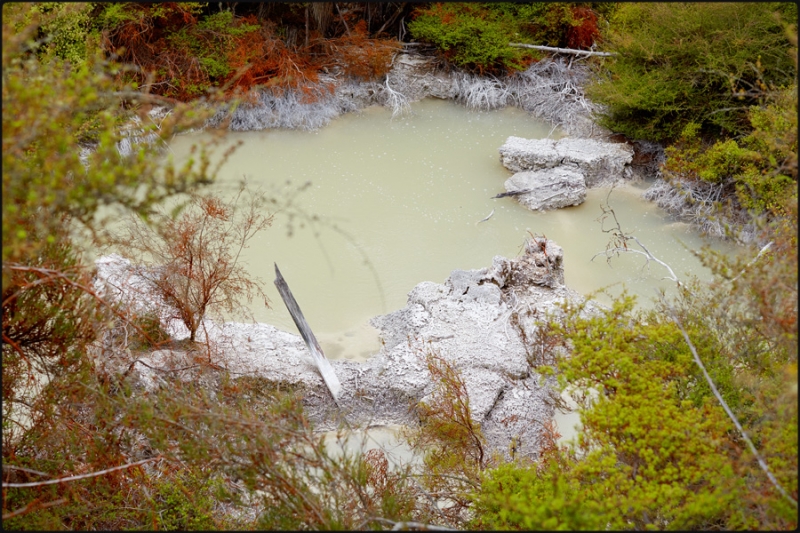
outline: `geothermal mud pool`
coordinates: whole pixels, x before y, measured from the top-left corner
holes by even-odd
[[[546,235],[565,249],[565,284],[584,295],[612,284],[611,294],[620,294],[622,282],[645,306],[658,288],[669,289],[675,284],[661,279],[667,272],[653,262],[647,269],[641,257],[631,255],[613,259],[609,266],[604,257],[591,258],[605,249],[610,237],[597,220],[602,214],[600,204],[609,201],[625,230],[635,234],[680,275],[690,272],[701,277],[708,275],[690,251],[700,249],[704,241],[681,224],[671,223],[662,211],[639,197],[646,183],[621,185],[609,195],[609,189],[590,189],[583,205],[540,213],[529,211],[512,198],[493,199],[513,173],[502,166],[498,150],[508,137],[543,138],[553,129],[516,108],[477,113],[448,101],[428,99],[412,104],[410,116],[392,119],[390,110],[373,106],[360,113],[341,116],[319,131],[276,130],[228,133],[229,142],[244,141],[221,171],[218,191],[234,190],[242,178],[282,200],[310,181],[292,202],[305,213],[321,220],[305,220],[296,212],[291,224],[286,213],[277,212],[273,227],[256,237],[243,256],[251,273],[267,282],[272,308],[254,307],[255,319],[296,334],[295,327],[271,282],[273,262],[278,264],[329,358],[363,360],[376,352],[380,342],[369,318],[403,307],[408,292],[420,281],[442,282],[453,269],[483,268],[497,255],[516,257],[529,234]],[[208,135],[203,133],[178,137],[171,146],[177,161],[185,157],[191,144]],[[562,137],[556,130],[550,138]]]

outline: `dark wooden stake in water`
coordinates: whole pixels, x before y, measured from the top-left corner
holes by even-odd
[[[338,405],[338,398],[341,391],[341,385],[330,363],[324,354],[320,346],[283,277],[278,268],[276,263],[275,268],[276,277],[274,283],[299,331],[306,344],[319,371],[328,388]]]

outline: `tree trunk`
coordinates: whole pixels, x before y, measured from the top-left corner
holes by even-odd
[[[316,28],[324,38],[333,15],[333,10],[334,4],[331,2],[312,2],[310,10]]]

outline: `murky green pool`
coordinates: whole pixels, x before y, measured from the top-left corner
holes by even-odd
[[[443,282],[453,269],[475,269],[490,266],[494,255],[517,256],[528,234],[546,235],[564,248],[566,284],[584,294],[613,285],[611,292],[618,295],[623,285],[646,305],[658,288],[670,289],[675,284],[661,279],[667,272],[655,262],[645,269],[643,257],[632,254],[614,259],[609,267],[604,257],[591,258],[605,249],[609,238],[597,220],[602,214],[600,206],[608,198],[625,230],[636,234],[656,256],[670,264],[678,275],[709,276],[691,252],[705,244],[699,235],[668,219],[663,211],[639,198],[647,184],[629,185],[613,190],[591,190],[582,206],[536,214],[520,206],[513,198],[493,199],[511,173],[500,164],[498,150],[509,135],[540,139],[551,133],[551,127],[514,108],[476,113],[448,101],[427,99],[412,105],[413,115],[392,120],[389,110],[377,107],[342,116],[317,132],[278,130],[227,134],[226,142],[244,141],[221,170],[218,191],[232,191],[243,177],[252,185],[283,198],[310,182],[292,201],[313,220],[277,214],[273,227],[255,238],[243,257],[251,273],[264,279],[273,307],[254,307],[255,319],[295,333],[296,329],[272,283],[274,276],[273,263],[277,263],[328,357],[363,359],[375,353],[379,345],[377,333],[367,322],[371,317],[404,307],[407,293],[421,281]],[[208,133],[199,133],[177,137],[171,146],[177,160],[187,157],[190,146]],[[487,222],[477,223],[494,211]]]

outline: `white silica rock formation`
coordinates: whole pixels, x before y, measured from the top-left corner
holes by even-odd
[[[517,173],[505,182],[506,196],[515,196],[521,204],[532,210],[554,209],[581,204],[585,200],[586,187],[597,187],[631,177],[632,173],[630,165],[633,159],[633,149],[627,144],[601,142],[593,139],[580,138],[544,139],[528,139],[512,136],[499,149],[501,162],[506,168]]]
[[[513,441],[517,453],[535,458],[544,442],[544,424],[554,417],[554,398],[558,396],[553,377],[538,374],[531,350],[539,320],[560,314],[560,302],[583,300],[564,285],[563,250],[553,242],[537,236],[526,243],[524,255],[513,259],[496,256],[491,266],[478,270],[454,270],[444,283],[421,282],[409,292],[406,307],[371,320],[384,341],[379,352],[363,363],[337,359],[330,362],[342,386],[338,401],[334,401],[299,335],[282,331],[268,324],[220,323],[206,319],[201,340],[209,340],[213,362],[236,379],[245,376],[301,391],[306,412],[319,430],[336,429],[343,416],[353,426],[418,423],[414,408],[420,401],[429,401],[434,388],[425,360],[427,354],[434,353],[458,369],[467,391],[473,420],[479,423],[489,449],[507,455]],[[124,349],[114,349],[122,333],[109,331],[95,357],[107,368],[117,367],[137,383],[136,388],[152,389],[169,386],[168,379],[198,380],[185,346],[134,353]],[[154,301],[141,277],[142,271],[118,255],[99,258],[95,283],[110,300],[128,301],[130,309]],[[170,331],[170,313],[159,313]]]
[[[531,171],[554,168],[566,165],[571,166],[583,174],[588,187],[593,187],[625,178],[630,173],[629,166],[633,158],[633,149],[626,144],[601,142],[593,139],[577,138],[563,138],[559,140],[545,139],[527,139],[511,136],[499,149],[502,164],[508,169],[514,172]]]
[[[544,210],[579,205],[584,202],[586,194],[586,183],[583,174],[574,169],[561,166],[553,169],[545,169],[534,171],[523,171],[515,174],[505,182],[506,190],[514,195],[521,204],[531,210]]]

